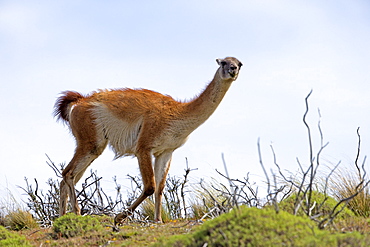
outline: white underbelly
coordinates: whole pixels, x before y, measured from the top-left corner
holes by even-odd
[[[164,151],[171,150],[173,151],[185,144],[188,138],[188,136],[187,136],[183,138],[176,137],[172,135],[166,135],[161,138],[155,144],[152,152],[155,156],[160,154],[164,152]]]

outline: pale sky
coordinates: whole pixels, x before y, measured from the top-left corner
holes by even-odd
[[[16,197],[22,192],[15,186],[26,186],[22,178],[26,177],[32,182],[35,177],[42,187],[50,176],[55,178],[53,171],[47,166],[45,152],[56,163],[69,162],[73,155],[75,143],[67,128],[53,119],[52,112],[55,101],[61,91],[74,90],[85,94],[100,88],[147,88],[183,100],[190,99],[201,92],[217,70],[216,58],[234,56],[244,63],[238,79],[233,84],[218,108],[208,121],[194,132],[186,144],[175,152],[169,174],[182,176],[187,156],[190,167],[199,169],[191,173],[193,179],[218,177],[214,169],[224,171],[220,154],[224,152],[231,178],[242,178],[250,172],[255,180],[264,180],[258,159],[256,139],[260,138],[263,158],[267,169],[274,168],[270,147],[273,143],[280,167],[294,172],[298,169],[296,157],[304,164],[308,164],[307,134],[301,118],[305,110],[304,99],[312,88],[308,120],[312,127],[315,151],[319,149],[318,107],[321,113],[321,125],[325,139],[329,144],[322,154],[322,164],[331,166],[341,160],[344,166],[352,166],[357,149],[356,128],[360,127],[362,142],[361,158],[370,154],[370,48],[370,1],[249,1],[245,0],[217,1],[36,1],[2,0],[0,4],[0,117],[0,156],[0,196],[4,196],[9,189]],[[114,154],[108,149],[90,167],[103,177],[103,184],[113,185],[112,177],[116,176],[121,184],[127,183],[126,174],[139,175],[136,159],[125,158],[112,161]]]

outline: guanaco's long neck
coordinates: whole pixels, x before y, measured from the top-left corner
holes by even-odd
[[[217,71],[213,79],[202,93],[197,97],[191,101],[184,104],[184,110],[181,115],[181,119],[182,125],[184,131],[190,133],[202,124],[209,118],[219,105],[230,86],[232,82],[232,80],[225,81],[220,78]]]

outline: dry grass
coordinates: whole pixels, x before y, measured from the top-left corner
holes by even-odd
[[[30,212],[22,210],[23,209],[18,209],[15,211],[9,212],[5,218],[5,225],[10,227],[10,229],[14,230],[31,229],[39,227],[37,223]]]
[[[343,219],[339,219],[334,225],[335,228],[332,228],[338,232],[343,232],[341,233],[350,232],[358,232],[365,235],[369,235],[370,233],[370,220],[369,218],[359,217],[350,217]]]
[[[23,206],[19,204],[12,194],[9,191],[6,198],[2,199],[0,203],[0,225],[7,227],[13,230],[31,229],[39,226],[29,211],[25,210]]]
[[[148,220],[150,220],[154,221],[155,207],[155,205],[152,199],[150,198],[145,199],[140,206],[141,212],[143,216],[148,218]],[[162,221],[166,223],[172,220],[170,214],[166,208],[162,205],[162,209],[161,213]]]
[[[362,188],[357,186],[360,184],[361,180],[360,176],[353,171],[354,170],[350,171],[342,169],[337,172],[334,176],[331,182],[330,189],[333,196],[338,200],[350,197],[352,195],[358,192],[358,195],[348,202],[348,208],[352,210],[357,216],[366,217],[370,217],[370,188],[368,187]]]
[[[197,219],[202,218],[206,214],[213,208],[219,205],[224,205],[228,198],[225,197],[223,193],[225,189],[221,184],[214,180],[211,182],[205,182],[203,181],[200,183],[192,185],[192,190],[193,192],[189,201],[189,205],[191,213],[191,217]]]

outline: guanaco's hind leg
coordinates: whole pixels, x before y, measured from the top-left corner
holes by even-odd
[[[64,180],[62,180],[60,184],[60,194],[59,211],[59,216],[61,216],[65,214],[67,210],[67,203],[69,191],[68,184],[67,186]]]
[[[72,207],[73,212],[80,215],[80,209],[78,205],[74,186],[80,179],[89,165],[101,154],[105,147],[107,143],[103,143],[99,149],[94,148],[92,149],[87,146],[83,147],[77,147],[74,157],[68,165],[63,171],[63,179],[60,185],[60,216],[66,214],[68,197],[69,197]]]
[[[72,207],[73,212],[80,215],[80,208],[78,207],[76,195],[74,187],[75,185],[81,177],[83,173],[91,163],[98,155],[92,155],[85,151],[81,148],[77,148],[74,157],[68,165],[64,170],[62,174],[64,178],[60,184],[60,215],[65,215],[67,208],[67,201],[69,196]]]

